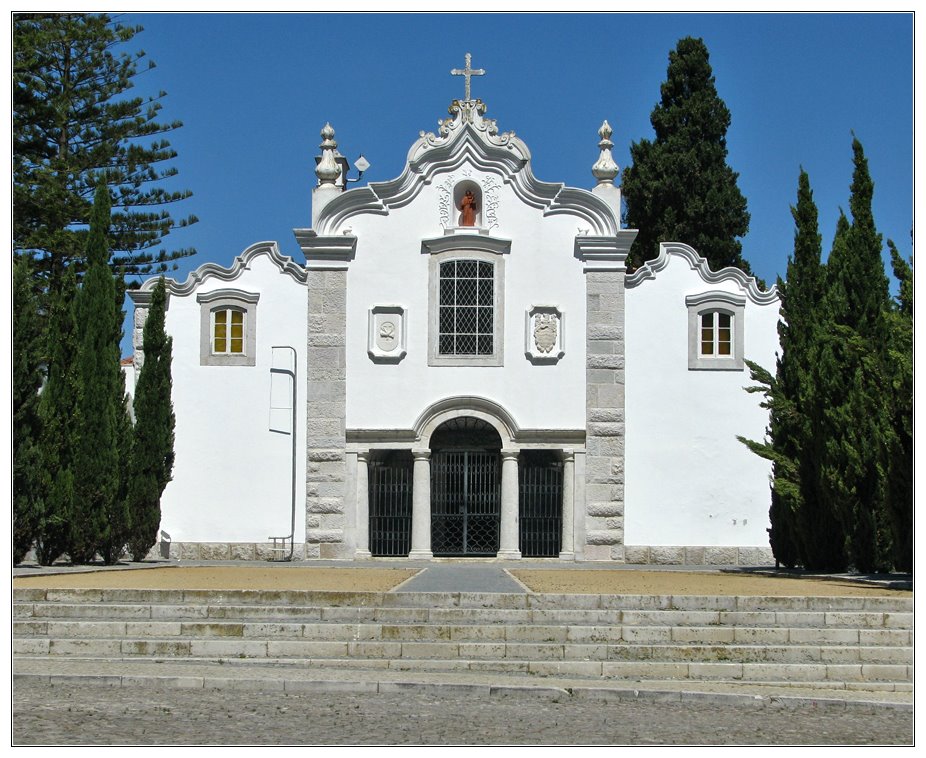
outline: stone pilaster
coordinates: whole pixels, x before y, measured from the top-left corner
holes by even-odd
[[[586,364],[586,400],[585,533],[584,557],[588,560],[624,560],[625,344],[624,340],[625,276],[625,259],[636,232],[624,229],[614,238],[576,238],[577,256],[585,262],[587,301]]]
[[[346,335],[346,267],[316,269],[309,265],[307,273],[308,297],[307,378],[307,442],[306,558],[350,558],[345,541],[345,499],[347,492],[347,477],[345,447],[346,389],[345,349]]]

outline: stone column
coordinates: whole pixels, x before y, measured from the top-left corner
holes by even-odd
[[[368,467],[370,455],[370,451],[358,451],[357,456],[356,487],[357,502],[356,507],[356,550],[355,555],[356,559],[368,559],[372,557],[369,542],[369,488]]]
[[[430,492],[431,487],[430,464],[429,458],[431,453],[430,449],[413,449],[412,453],[414,461],[413,467],[412,522],[411,550],[408,557],[412,559],[429,559],[433,557],[431,550],[431,515]]]
[[[574,451],[570,449],[562,450],[563,468],[562,529],[561,550],[558,557],[563,560],[575,560],[574,533],[574,490],[575,458]]]
[[[519,548],[519,511],[518,450],[504,449],[501,452],[502,465],[501,478],[501,505],[500,548],[497,554],[497,558],[520,559],[521,555]]]

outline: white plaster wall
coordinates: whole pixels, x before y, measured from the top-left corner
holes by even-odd
[[[249,268],[232,282],[210,277],[188,296],[170,295],[165,327],[173,339],[173,399],[176,422],[174,474],[162,497],[162,527],[175,542],[267,542],[269,537],[289,535],[292,521],[291,494],[292,437],[269,431],[271,345],[291,345],[298,351],[297,410],[296,536],[305,534],[305,381],[306,287],[281,272],[265,253],[252,258]],[[200,307],[195,295],[226,287],[261,293],[257,308],[256,366],[200,366]]]
[[[347,428],[409,429],[424,410],[439,399],[471,394],[493,400],[511,413],[519,427],[537,429],[583,429],[585,424],[585,281],[581,262],[574,257],[574,240],[582,219],[565,215],[544,217],[541,210],[524,205],[506,184],[499,190],[498,224],[489,235],[513,241],[505,258],[504,367],[432,367],[428,365],[428,268],[430,255],[421,253],[421,240],[441,236],[438,186],[446,175],[439,175],[407,206],[391,210],[388,216],[354,216],[349,223],[358,240],[356,256],[348,271],[347,376]],[[565,316],[565,355],[556,365],[533,365],[525,356],[525,313],[532,305],[557,305]],[[398,364],[373,363],[367,355],[369,307],[386,304],[404,306],[408,323],[408,355]],[[480,182],[483,174],[475,169],[465,176],[460,168],[451,175]]]
[[[770,463],[752,454],[735,436],[763,440],[768,420],[767,412],[759,407],[761,395],[747,393],[743,388],[752,384],[748,371],[693,371],[688,369],[688,313],[685,296],[715,290],[747,294],[734,280],[707,284],[682,256],[670,254],[670,264],[652,279],[626,290],[626,387],[625,540],[627,545],[767,546]],[[779,304],[758,305],[747,297],[745,309],[744,356],[774,372]]]

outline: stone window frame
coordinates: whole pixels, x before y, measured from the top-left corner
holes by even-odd
[[[228,288],[197,294],[197,301],[200,305],[200,366],[256,366],[256,358],[257,306],[260,294]],[[236,310],[244,313],[244,352],[240,354],[217,354],[213,352],[213,321],[212,314],[216,311],[226,309]]]
[[[429,254],[428,366],[449,366],[499,367],[504,365],[505,255],[510,251],[510,242],[480,236],[479,241],[474,240],[470,243],[463,234],[455,239],[442,240],[443,244],[429,245],[427,240],[423,245],[423,251]],[[472,260],[486,262],[493,264],[494,280],[493,325],[493,353],[489,355],[442,355],[439,351],[440,264],[455,260]]]
[[[685,300],[688,313],[688,370],[744,371],[744,353],[745,297],[722,291],[713,291],[687,296]],[[705,355],[701,353],[701,335],[700,328],[702,315],[710,312],[731,315],[732,343],[732,355]]]

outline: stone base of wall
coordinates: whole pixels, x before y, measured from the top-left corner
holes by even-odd
[[[687,546],[624,546],[624,563],[638,565],[670,565],[715,566],[725,565],[744,566],[775,566],[775,560],[770,547],[727,547],[721,546],[709,547]]]
[[[770,547],[734,547],[585,545],[584,560],[648,566],[774,566],[775,561]],[[168,558],[176,560],[202,561],[243,560],[267,561],[280,560],[280,554],[272,552],[272,543],[187,543],[173,542],[168,544]],[[348,548],[342,543],[308,543],[295,545],[293,560],[353,560],[355,556],[347,554]],[[160,542],[149,552],[148,559],[164,559]]]
[[[257,561],[270,561],[286,559],[289,554],[289,545],[284,552],[274,551],[272,543],[215,543],[193,542],[171,542],[163,545],[167,549],[162,552],[162,543],[157,544],[148,554],[147,559],[168,559],[190,561],[226,561],[230,560]],[[304,545],[296,542],[293,551],[293,560],[303,560],[305,556]]]

